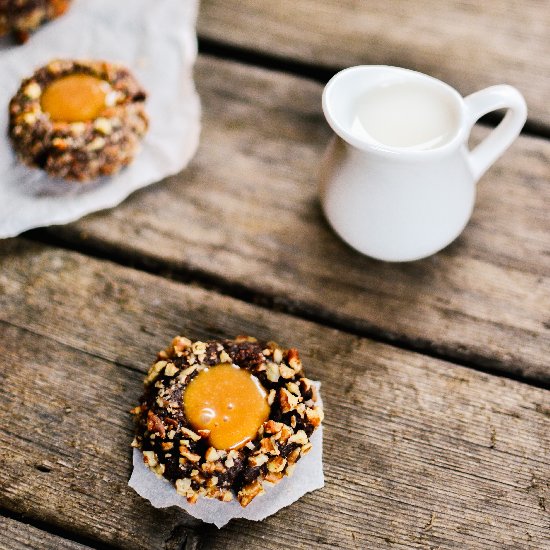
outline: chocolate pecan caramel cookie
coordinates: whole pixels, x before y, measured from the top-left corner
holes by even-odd
[[[202,496],[228,501],[236,496],[242,507],[246,506],[258,495],[264,492],[263,481],[275,483],[292,473],[298,460],[312,448],[310,437],[323,420],[323,412],[316,404],[316,390],[311,381],[304,377],[300,358],[296,349],[283,349],[273,342],[263,344],[250,337],[239,337],[234,340],[195,342],[183,337],[176,337],[167,349],[159,353],[145,380],[145,392],[138,407],[132,410],[137,422],[137,433],[132,445],[142,450],[145,463],[156,473],[171,481],[179,493],[192,503]]]
[[[0,36],[7,34],[11,32],[19,43],[23,43],[28,39],[29,35],[43,23],[58,17],[66,12],[72,0],[0,0]]]
[[[148,118],[143,105],[147,95],[126,67],[101,61],[56,60],[37,70],[32,77],[24,80],[9,106],[9,134],[14,148],[19,158],[27,165],[42,169],[52,176],[70,180],[85,181],[115,173],[132,161],[148,128]]]

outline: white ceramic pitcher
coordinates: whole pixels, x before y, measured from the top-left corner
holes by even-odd
[[[337,134],[328,146],[322,166],[321,185],[321,200],[326,217],[343,240],[364,254],[384,261],[411,261],[431,255],[448,245],[461,233],[470,218],[474,204],[476,183],[497,158],[509,147],[519,134],[526,120],[527,110],[523,97],[515,88],[505,85],[493,86],[463,98],[449,85],[421,73],[401,68],[385,66],[359,66],[346,69],[335,75],[326,86],[323,95],[323,111],[328,122]],[[456,126],[451,137],[439,147],[424,150],[413,147],[392,147],[357,135],[351,130],[359,100],[376,87],[408,81],[420,82],[441,96],[455,111]],[[480,117],[492,111],[507,108],[506,116],[481,144],[469,152],[467,144],[471,129]]]

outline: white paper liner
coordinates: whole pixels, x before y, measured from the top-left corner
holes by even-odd
[[[141,451],[135,448],[133,452],[133,471],[128,484],[141,496],[149,500],[154,507],[159,508],[178,506],[194,517],[208,523],[213,523],[220,529],[232,519],[241,518],[257,521],[262,520],[294,502],[307,493],[324,487],[322,456],[323,428],[322,424],[311,436],[312,450],[297,462],[293,475],[284,478],[276,485],[264,484],[266,492],[253,500],[245,509],[235,500],[228,503],[221,502],[215,499],[200,497],[195,504],[189,504],[185,498],[177,493],[173,485],[165,479],[159,477],[144,464]],[[320,382],[313,382],[319,390]],[[323,404],[319,395],[319,405]]]
[[[200,102],[193,83],[192,71],[197,52],[195,26],[199,0],[75,0],[66,15],[41,27],[24,46],[7,46],[5,39],[0,45],[0,72],[2,79],[0,90],[0,238],[11,237],[31,228],[71,222],[91,212],[115,206],[136,190],[180,171],[187,165],[198,147],[200,128]],[[146,109],[150,117],[150,128],[143,142],[142,149],[132,164],[117,175],[86,184],[69,183],[51,178],[41,171],[27,168],[16,159],[7,136],[9,102],[23,79],[54,58],[90,58],[124,63],[130,69],[148,93]]]

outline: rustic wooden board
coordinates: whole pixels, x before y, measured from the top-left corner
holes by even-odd
[[[0,548],[8,550],[83,550],[89,549],[89,547],[51,534],[24,523],[8,518],[0,516]]]
[[[278,73],[202,57],[195,72],[204,107],[202,143],[191,168],[159,185],[137,193],[117,209],[87,217],[78,223],[54,230],[65,239],[135,261],[159,264],[170,270],[203,274],[202,278],[238,292],[243,289],[267,297],[292,310],[364,334],[400,341],[410,347],[550,383],[548,356],[550,352],[550,216],[550,142],[523,136],[481,181],[474,218],[460,239],[440,254],[420,262],[399,265],[372,261],[352,250],[336,237],[323,219],[317,197],[317,176],[319,161],[330,134],[320,111],[321,86],[312,82]],[[475,133],[478,139],[488,130],[479,128]]]
[[[10,421],[0,426],[0,499],[4,508],[117,547],[162,548],[166,539],[195,548],[199,531],[205,548],[400,548],[541,549],[549,542],[547,504],[550,498],[550,392],[362,339],[209,292],[64,251],[14,240],[3,243],[0,252],[0,345],[1,355],[0,415]],[[141,379],[154,353],[178,332],[202,338],[250,333],[300,347],[310,376],[321,380],[326,408],[325,455],[326,486],[260,524],[237,522],[220,531],[205,526],[194,530],[196,523],[173,510],[155,511],[126,487],[130,466],[131,421],[127,411],[141,391]]]
[[[321,3],[315,0],[260,2],[256,0],[203,0],[197,30],[202,37],[261,53],[335,69],[362,64],[381,64],[402,66],[422,71],[447,81],[462,93],[467,94],[489,85],[507,83],[517,86],[527,98],[530,118],[549,129],[550,115],[547,103],[550,96],[550,8],[547,0],[528,2],[501,0],[479,2],[472,0],[393,2],[382,0],[326,0]]]

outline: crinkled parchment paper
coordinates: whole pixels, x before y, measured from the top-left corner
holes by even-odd
[[[226,504],[217,500],[200,497],[196,504],[189,504],[185,498],[178,494],[171,483],[159,477],[144,464],[141,451],[133,449],[133,471],[128,484],[141,496],[147,499],[157,508],[177,506],[197,518],[221,528],[234,518],[244,518],[257,521],[262,520],[294,502],[307,493],[324,487],[322,457],[323,428],[321,424],[311,437],[312,449],[309,453],[298,461],[292,476],[283,478],[278,484],[273,485],[265,484],[266,492],[253,500],[246,508],[242,508],[236,499]],[[320,388],[320,383],[315,382],[316,387]],[[319,396],[319,405],[323,403]]]
[[[197,150],[200,130],[200,102],[193,83],[192,71],[197,52],[195,28],[198,0],[75,0],[69,12],[64,16],[41,27],[24,46],[9,46],[3,40],[0,50],[0,229],[0,238],[10,237],[32,228],[73,221],[91,212],[115,206],[134,191],[183,170]],[[116,176],[85,184],[73,184],[51,178],[40,171],[24,167],[15,157],[7,136],[9,101],[17,90],[22,79],[31,75],[35,69],[54,58],[91,58],[123,63],[129,67],[148,93],[146,108],[150,116],[150,129],[143,142],[142,149],[132,164]]]

